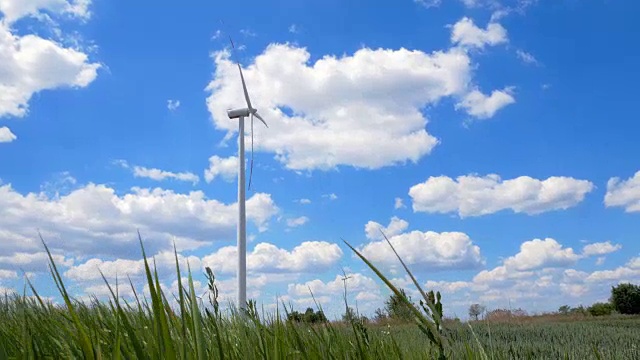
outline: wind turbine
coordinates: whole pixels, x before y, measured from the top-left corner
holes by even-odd
[[[251,171],[249,185],[250,187],[253,164],[253,120],[255,116],[268,128],[266,121],[257,113],[257,109],[253,108],[249,96],[242,70],[239,61],[236,60],[240,75],[247,107],[226,110],[230,119],[239,119],[238,136],[238,207],[237,240],[238,262],[237,282],[238,288],[237,300],[240,309],[246,309],[246,211],[245,188],[244,131],[244,123],[245,117],[250,117],[251,121],[251,144],[252,148]],[[233,43],[230,37],[232,49],[235,50]]]

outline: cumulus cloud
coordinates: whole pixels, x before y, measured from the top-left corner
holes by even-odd
[[[640,212],[640,171],[638,171],[633,176],[626,180],[622,180],[618,177],[610,178],[607,183],[607,191],[604,200],[606,207],[623,207],[627,213],[636,212]]]
[[[67,14],[76,17],[86,19],[90,17],[89,7],[91,3],[91,0],[6,0],[0,0],[0,11],[4,16],[4,21],[10,24],[23,17],[36,15],[43,11],[45,11],[56,14]]]
[[[392,217],[388,226],[386,227],[378,223],[373,221],[369,221],[365,226],[365,233],[367,238],[371,240],[383,240],[384,238],[381,232],[382,231],[387,238],[400,234],[408,228],[408,222],[404,220],[394,216]]]
[[[48,272],[49,257],[47,253],[43,251],[39,252],[16,252],[11,255],[5,256],[0,256],[0,267],[7,269],[28,269],[32,272]],[[57,266],[72,266],[74,263],[73,259],[63,256],[65,255],[53,253],[52,258]]]
[[[288,44],[270,44],[243,72],[254,104],[266,119],[270,119],[270,129],[256,128],[256,151],[273,152],[278,161],[293,170],[333,169],[341,165],[371,169],[417,161],[431,151],[440,141],[426,131],[427,120],[421,111],[425,106],[434,105],[446,97],[462,98],[477,87],[472,82],[472,63],[469,53],[459,46],[429,53],[416,50],[363,48],[350,55],[340,57],[325,55],[310,64],[311,55],[307,49]],[[242,92],[237,68],[228,51],[217,51],[213,56],[216,68],[213,79],[206,89],[211,93],[206,102],[216,128],[231,133],[237,131],[237,122],[227,118],[226,109],[237,107]],[[493,44],[501,40],[492,35],[483,41]],[[499,26],[495,24],[486,31],[493,34]],[[262,136],[266,130],[270,136]]]
[[[445,232],[439,233],[431,231],[423,232],[418,230],[389,237],[391,243],[405,263],[421,269],[435,270],[454,269],[466,269],[477,268],[485,263],[480,253],[480,248],[472,242],[468,235],[460,232]],[[399,262],[386,240],[371,242],[363,246],[360,251],[365,257],[374,263],[378,262],[391,267],[397,266]]]
[[[334,266],[344,253],[337,244],[323,241],[305,241],[290,251],[279,248],[272,244],[264,242],[256,245],[253,251],[247,253],[247,271],[252,272],[274,273],[289,272],[319,272]],[[235,273],[237,266],[237,253],[236,246],[226,246],[211,254],[202,258],[203,266],[209,266],[213,271],[228,274]]]
[[[311,204],[311,200],[306,198],[302,198],[295,201],[298,202],[298,203],[306,205],[307,204]]]
[[[209,157],[209,168],[204,171],[204,176],[207,183],[212,182],[215,178],[220,177],[227,182],[231,182],[235,180],[237,176],[238,172],[238,157],[234,156],[231,156],[227,158],[223,158],[216,155]]]
[[[0,128],[0,143],[9,143],[17,139],[17,137],[8,127],[4,126]]]
[[[64,47],[56,42],[30,34],[22,36],[14,35],[6,20],[12,19],[16,16],[23,16],[25,9],[21,4],[34,4],[34,1],[5,1],[0,1],[5,12],[5,21],[0,21],[0,62],[2,66],[0,73],[0,91],[3,95],[0,99],[0,117],[7,116],[24,117],[28,110],[28,102],[34,94],[44,90],[60,88],[82,88],[86,87],[95,80],[100,64],[90,62],[86,54],[78,50]]]
[[[293,296],[310,296],[309,288],[312,291],[314,296],[318,296],[327,295],[333,298],[341,297],[344,293],[344,275],[338,273],[334,279],[326,282],[319,279],[315,279],[301,284],[288,284],[288,293]],[[372,278],[359,273],[347,273],[346,276],[348,291],[353,292],[369,292],[375,294],[379,293],[379,288],[377,282]]]
[[[603,255],[611,253],[620,250],[623,246],[619,244],[613,244],[609,241],[605,241],[607,242],[602,242],[589,244],[584,246],[583,249],[582,254],[585,256]]]
[[[171,249],[173,239],[180,250],[193,249],[215,241],[234,239],[238,204],[226,204],[213,199],[207,199],[202,191],[194,191],[183,194],[159,188],[150,189],[136,188],[121,194],[106,185],[88,184],[61,196],[52,198],[43,193],[20,194],[8,184],[0,186],[0,209],[4,209],[0,221],[0,253],[11,256],[21,252],[42,252],[42,246],[37,237],[38,228],[50,247],[69,256],[81,256],[90,254],[97,257],[110,256],[129,258],[138,252],[136,229],[141,231],[148,253],[156,253],[163,249]],[[279,210],[269,194],[258,193],[247,199],[247,219],[261,229],[265,229],[269,221]]]
[[[508,41],[506,29],[497,23],[491,22],[487,25],[486,29],[481,29],[474,24],[473,20],[467,17],[464,17],[455,24],[453,26],[451,36],[451,42],[464,47],[473,47],[482,49],[487,45],[497,45]]]
[[[536,214],[554,210],[567,209],[574,206],[583,201],[587,193],[591,192],[595,186],[590,182],[567,177],[551,177],[544,180],[540,180],[525,176],[503,181],[499,175],[491,174],[483,177],[474,175],[460,176],[456,180],[446,176],[430,177],[425,182],[412,186],[409,191],[415,212],[441,213],[448,213],[457,212],[459,216],[464,217],[485,215],[508,209],[516,213]]]
[[[512,89],[510,88],[506,88],[502,90],[494,90],[489,97],[478,90],[474,90],[467,94],[461,101],[456,104],[456,108],[464,108],[468,114],[479,119],[487,119],[493,117],[497,111],[506,106],[515,102],[515,98],[511,95]]]
[[[101,271],[107,280],[123,279],[141,277],[145,274],[144,259],[132,260],[127,259],[105,260],[98,258],[92,258],[82,263],[71,267],[65,272],[65,276],[73,280],[80,281],[102,281]],[[147,260],[152,270],[155,263],[159,276],[176,275],[175,260],[175,254],[171,251],[163,251],[153,256],[148,256]],[[195,256],[184,256],[178,253],[178,260],[181,270],[186,272],[188,265],[193,269],[199,269],[201,265],[200,259]]]
[[[559,305],[568,304],[575,306],[600,300],[610,295],[610,287],[622,282],[637,282],[640,278],[640,258],[632,258],[624,265],[616,268],[589,272],[568,268],[586,257],[575,253],[572,249],[564,246],[553,239],[548,238],[544,240],[537,239],[523,243],[518,253],[505,259],[502,265],[479,271],[469,282],[462,279],[441,281],[431,280],[426,282],[425,288],[441,291],[448,300],[450,313],[467,310],[470,301],[492,303],[497,308],[509,305],[525,308],[534,311],[555,311]],[[407,287],[411,280],[406,277],[392,280],[397,285]]]
[[[301,217],[287,219],[287,226],[290,227],[297,227],[301,226],[305,224],[309,221],[309,218],[305,216],[301,216]]]
[[[554,239],[550,238],[543,239],[535,239],[522,243],[520,247],[520,252],[513,256],[508,258],[504,261],[504,265],[509,269],[515,269],[519,271],[525,271],[543,268],[560,267],[564,267],[575,264],[579,257],[571,248],[565,248]]]
[[[17,272],[15,271],[0,269],[0,279],[14,279],[18,277]]]
[[[585,281],[587,282],[600,283],[612,283],[627,282],[636,283],[640,278],[640,268],[633,268],[629,266],[621,266],[615,269],[595,271],[588,276]]]

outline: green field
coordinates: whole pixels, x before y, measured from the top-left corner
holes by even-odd
[[[441,319],[442,307],[438,295],[425,294],[425,306],[413,307],[415,323],[379,324],[357,320],[350,322],[328,322],[312,325],[284,320],[288,309],[284,306],[273,314],[265,314],[252,306],[247,313],[223,312],[207,307],[196,297],[189,272],[189,281],[180,285],[184,291],[176,295],[177,307],[169,307],[168,294],[161,293],[157,273],[145,262],[150,300],[135,294],[135,301],[128,302],[120,298],[115,287],[110,302],[100,302],[96,299],[88,304],[73,300],[68,294],[54,263],[50,257],[53,278],[64,300],[64,305],[54,305],[41,299],[30,282],[23,295],[6,295],[0,299],[0,359],[314,359],[636,359],[640,359],[640,317],[627,316],[585,317],[560,316],[516,318],[498,322],[477,321],[466,323]],[[182,274],[176,260],[177,275]]]

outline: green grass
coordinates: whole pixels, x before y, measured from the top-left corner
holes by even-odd
[[[443,322],[440,294],[429,294],[419,289],[423,296],[420,306],[414,307],[415,323],[390,326],[360,323],[326,323],[314,326],[284,321],[288,309],[283,305],[273,314],[263,314],[252,305],[247,313],[210,311],[196,296],[190,269],[186,269],[187,281],[182,283],[182,270],[176,258],[176,274],[181,291],[175,296],[179,304],[175,309],[169,306],[168,295],[162,292],[155,267],[149,263],[142,247],[150,299],[141,298],[131,283],[108,284],[112,295],[108,302],[100,302],[95,298],[87,303],[76,301],[68,294],[52,258],[50,262],[51,274],[64,301],[64,305],[54,305],[43,300],[29,281],[27,286],[34,296],[27,296],[27,287],[22,295],[14,294],[0,297],[0,359],[304,359],[636,359],[640,358],[640,317],[613,317],[576,322],[472,323],[473,329],[466,324]],[[129,303],[118,296],[121,286],[131,286],[136,300]],[[353,248],[351,249],[395,292],[399,291],[372,265]]]

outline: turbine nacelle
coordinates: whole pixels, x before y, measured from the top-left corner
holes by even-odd
[[[228,117],[231,119],[243,117],[248,117],[252,113],[251,109],[247,108],[240,108],[236,109],[233,109],[227,110]],[[253,109],[255,113],[255,111],[257,110]]]

